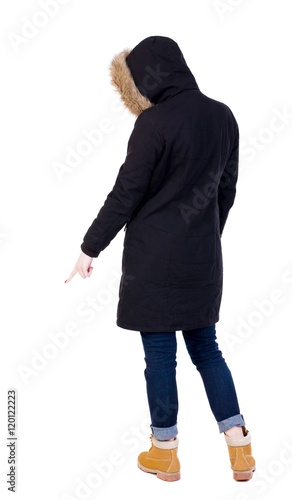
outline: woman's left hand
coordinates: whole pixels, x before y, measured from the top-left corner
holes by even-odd
[[[81,253],[74,267],[74,268],[69,276],[65,281],[65,283],[67,283],[78,273],[82,278],[86,278],[91,276],[93,268],[91,265],[93,260],[93,258],[89,256],[82,252]]]

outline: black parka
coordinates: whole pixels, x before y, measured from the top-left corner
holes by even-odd
[[[177,44],[167,37],[152,36],[142,41],[132,50],[125,50],[113,59],[111,67],[112,82],[119,91],[123,102],[137,117],[128,145],[127,156],[119,171],[114,185],[98,214],[85,234],[81,248],[84,253],[96,258],[109,244],[118,232],[125,226],[125,233],[117,315],[117,325],[122,328],[139,331],[165,332],[191,329],[208,326],[218,322],[222,296],[223,274],[221,235],[230,209],[234,202],[238,172],[239,130],[236,120],[228,106],[203,94],[200,90]]]

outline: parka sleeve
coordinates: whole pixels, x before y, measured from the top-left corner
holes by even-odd
[[[147,190],[153,171],[159,160],[163,147],[161,138],[147,110],[137,118],[134,128],[129,139],[125,161],[120,168],[114,185],[100,210],[85,234],[81,248],[84,253],[91,257],[97,257],[101,251],[105,249],[123,226],[128,222],[135,209],[141,201]]]
[[[235,198],[236,194],[236,186],[238,178],[239,150],[239,129],[237,123],[234,118],[234,129],[235,129],[233,145],[232,150],[227,162],[220,180],[218,191],[218,203],[219,207],[220,227],[220,234],[222,235],[223,230],[228,217],[229,212],[234,203]]]

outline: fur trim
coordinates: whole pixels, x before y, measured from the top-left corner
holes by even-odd
[[[126,62],[126,58],[129,54],[130,50],[126,49],[114,57],[110,66],[110,70],[111,82],[117,91],[120,93],[121,99],[130,112],[137,117],[145,110],[153,106],[153,103],[146,97],[142,95],[136,86],[129,68]]]

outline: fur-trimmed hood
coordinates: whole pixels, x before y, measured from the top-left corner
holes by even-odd
[[[133,49],[125,49],[114,57],[110,66],[110,74],[112,84],[119,93],[124,104],[129,110],[133,114],[137,117],[145,110],[155,105],[159,104],[170,97],[186,90],[199,89],[194,77],[187,65],[180,49],[176,42],[169,38],[160,36],[152,36],[145,39],[141,42]]]

